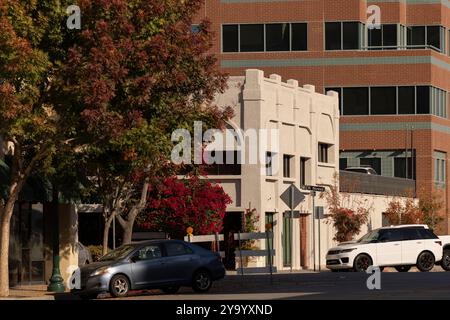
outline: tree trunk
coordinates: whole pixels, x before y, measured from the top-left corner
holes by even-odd
[[[130,244],[132,240],[132,234],[134,222],[134,220],[132,221],[128,221],[123,229],[124,230],[123,237],[123,244]]]
[[[8,201],[4,207],[0,209],[0,297],[7,297],[9,294],[9,267],[8,263],[9,255],[10,229],[10,222],[13,212],[16,195],[16,192],[13,192]]]
[[[113,219],[109,218],[105,221],[105,224],[103,234],[103,242],[102,255],[106,255],[108,252],[108,244],[109,234],[109,230],[111,226],[112,220]]]

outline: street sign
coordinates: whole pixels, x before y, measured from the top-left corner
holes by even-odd
[[[305,195],[293,184],[291,184],[281,195],[280,197],[287,206],[292,210],[296,207],[305,199]]]
[[[318,186],[304,185],[302,186],[301,187],[301,188],[307,190],[312,191],[323,192],[325,191],[325,187]]]

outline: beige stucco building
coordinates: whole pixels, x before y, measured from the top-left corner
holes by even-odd
[[[314,86],[310,85],[299,86],[297,80],[288,80],[284,83],[279,75],[272,75],[265,77],[263,71],[248,69],[243,77],[230,77],[228,91],[217,97],[216,102],[220,107],[231,106],[235,112],[234,118],[230,121],[230,129],[245,131],[234,143],[225,143],[227,152],[233,151],[241,156],[241,164],[230,169],[230,165],[216,166],[209,174],[209,178],[220,183],[233,200],[225,218],[224,233],[235,231],[236,226],[229,226],[235,221],[239,222],[246,209],[256,209],[259,215],[259,231],[265,231],[266,223],[272,223],[274,234],[273,247],[275,251],[274,264],[278,270],[289,269],[311,269],[325,264],[325,255],[328,248],[335,244],[333,240],[334,232],[331,225],[324,216],[327,212],[326,201],[318,195],[314,197],[317,219],[312,223],[313,199],[310,191],[304,190],[303,185],[321,186],[327,188],[335,184],[339,169],[339,123],[338,94],[332,91],[325,95],[315,92]],[[361,231],[382,226],[382,213],[392,197],[355,194],[349,194],[350,203],[359,203],[371,209],[369,224]],[[294,208],[293,220],[289,208],[280,197],[293,183],[305,196],[304,201]],[[255,142],[245,138],[252,129],[259,130],[258,154],[267,156],[259,159],[258,163],[250,163],[249,154],[255,147]],[[258,266],[265,265],[265,257],[259,257]],[[274,129],[278,136],[265,132],[264,129]],[[265,145],[260,143],[265,134],[269,142]],[[265,248],[265,241],[259,241],[259,248]]]

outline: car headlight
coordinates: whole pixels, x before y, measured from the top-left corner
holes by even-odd
[[[97,276],[102,275],[110,272],[109,267],[102,267],[96,270],[92,273],[91,274],[90,276]]]
[[[345,249],[340,251],[340,253],[346,253],[351,252],[357,248],[351,248],[349,249]]]

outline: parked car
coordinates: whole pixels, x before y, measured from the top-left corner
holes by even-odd
[[[400,225],[381,228],[371,231],[355,242],[346,242],[330,249],[326,256],[326,262],[327,268],[333,271],[345,269],[352,269],[356,271],[365,271],[369,266],[374,265],[381,267],[392,266],[399,272],[408,272],[412,266],[416,266],[420,271],[425,272],[429,271],[433,268],[435,264],[440,262],[443,257],[443,251],[442,240],[437,236],[425,225]]]
[[[93,260],[92,256],[88,248],[85,247],[82,243],[78,242],[77,244],[78,248],[78,264],[80,267],[86,265],[86,264],[90,264],[94,261]]]
[[[445,235],[447,236],[439,236],[439,238],[442,242],[443,246],[443,256],[440,264],[442,268],[446,271],[450,271],[450,235]]]
[[[225,269],[221,261],[220,255],[187,242],[176,240],[151,240],[122,246],[110,252],[98,261],[80,268],[81,280],[81,288],[72,290],[72,293],[79,295],[83,299],[95,298],[99,293],[108,292],[114,297],[122,297],[127,295],[130,290],[137,290],[157,288],[166,293],[176,293],[181,286],[191,286],[195,292],[205,292],[209,290],[213,281],[221,279],[225,276]]]
[[[348,167],[344,170],[347,171],[359,173],[369,174],[373,175],[377,175],[378,173],[370,166],[357,166],[353,167]]]

